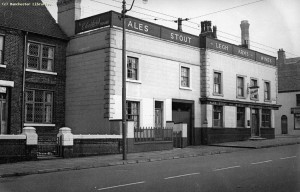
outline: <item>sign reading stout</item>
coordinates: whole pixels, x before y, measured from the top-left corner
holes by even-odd
[[[199,41],[199,37],[188,34],[175,30],[169,29],[162,27],[161,28],[161,38],[169,40],[176,42],[193,46],[199,47],[200,43]]]

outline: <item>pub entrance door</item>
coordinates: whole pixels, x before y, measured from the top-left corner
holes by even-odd
[[[251,136],[259,136],[259,110],[254,108],[252,108],[251,111]]]
[[[7,125],[8,111],[7,98],[6,87],[0,87],[0,134],[7,134]]]

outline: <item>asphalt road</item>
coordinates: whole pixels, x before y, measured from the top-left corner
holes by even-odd
[[[243,192],[247,191],[264,192],[300,192],[300,145],[291,145],[287,146],[252,150],[247,150],[231,153],[217,155],[197,157],[137,164],[108,167],[71,171],[32,175],[12,178],[4,178],[0,179],[0,191],[5,192],[18,191],[23,192],[27,191],[34,192],[36,191],[41,192],[48,191],[52,192],[67,191],[77,191],[82,192],[89,191],[120,192],[128,191],[132,192],[153,191],[191,192],[195,191],[200,192]]]

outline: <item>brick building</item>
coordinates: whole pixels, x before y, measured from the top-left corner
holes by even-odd
[[[18,134],[22,132],[22,127],[29,126],[35,127],[40,138],[46,135],[53,135],[55,138],[59,128],[65,125],[65,81],[66,75],[65,60],[65,56],[67,41],[67,37],[61,30],[44,5],[36,6],[24,0],[13,0],[5,5],[0,5],[0,104],[1,134]],[[34,3],[43,3],[39,0]]]
[[[183,122],[188,125],[187,133],[188,145],[195,145],[247,139],[252,136],[274,138],[274,110],[280,106],[276,104],[277,94],[277,71],[275,58],[243,47],[230,44],[217,39],[216,29],[213,33],[208,22],[203,23],[200,37],[185,33],[181,31],[168,28],[128,16],[126,20],[127,56],[126,100],[127,108],[127,117],[134,121],[136,127],[149,127],[166,126],[170,122],[178,123]],[[120,14],[112,11],[82,19],[80,17],[80,1],[72,1],[58,0],[58,22],[60,26],[70,38],[67,53],[66,106],[66,126],[71,127],[74,134],[111,134],[120,133],[115,128],[116,122],[120,122],[122,115],[122,22]],[[249,44],[249,35],[243,36],[243,43]]]
[[[300,135],[300,75],[300,57],[292,58],[286,58],[284,49],[280,49],[278,52],[278,61],[277,59],[278,67],[278,79],[279,83],[278,88],[278,103],[282,106],[276,114],[276,130],[275,134],[280,135],[278,134]]]

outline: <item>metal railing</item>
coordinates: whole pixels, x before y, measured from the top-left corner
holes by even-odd
[[[142,127],[138,128],[135,128],[134,131],[134,141],[137,142],[149,142],[168,141],[173,141],[173,128],[157,127]]]

